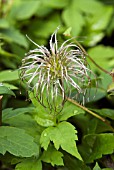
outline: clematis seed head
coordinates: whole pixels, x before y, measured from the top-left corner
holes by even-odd
[[[29,91],[31,91],[34,93],[34,97],[38,100],[38,102],[46,108],[49,108],[51,112],[53,110],[58,113],[63,107],[66,100],[66,97],[77,98],[79,94],[82,94],[84,97],[86,92],[84,87],[90,84],[91,80],[90,76],[92,72],[88,67],[88,63],[87,63],[85,55],[81,49],[76,44],[72,43],[72,39],[69,39],[64,42],[59,46],[58,47],[57,34],[58,28],[51,36],[49,43],[50,49],[48,49],[44,46],[41,46],[37,44],[28,37],[28,38],[32,43],[36,45],[36,49],[30,50],[22,60],[22,65],[20,68],[20,76],[21,80],[25,82]]]

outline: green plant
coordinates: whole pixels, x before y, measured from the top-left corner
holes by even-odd
[[[113,21],[113,2],[109,4],[105,1],[99,0],[82,0],[78,1],[72,0],[48,0],[31,1],[13,0],[0,0],[0,15],[0,65],[1,63],[0,72],[0,169],[4,170],[5,168],[13,170],[64,170],[110,170],[114,169],[114,139],[113,135],[114,129],[113,122],[114,124],[114,75],[113,66],[114,62],[113,33],[114,26]],[[48,43],[49,38],[53,31],[54,33],[51,37],[50,48]],[[58,42],[56,36],[57,31],[54,31],[60,25],[58,32]],[[23,59],[24,53],[28,52]],[[28,39],[25,36],[27,33]],[[33,48],[36,44],[36,49]],[[83,41],[80,43],[81,38]]]

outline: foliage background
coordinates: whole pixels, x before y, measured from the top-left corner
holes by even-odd
[[[2,107],[5,111],[6,108],[21,108],[26,107],[26,110],[17,111],[15,112],[16,116],[22,115],[18,118],[18,122],[14,123],[15,119],[11,119],[9,124],[15,127],[20,127],[27,130],[29,125],[24,125],[25,119],[30,123],[32,123],[26,115],[26,119],[22,114],[29,111],[31,103],[26,101],[26,87],[20,84],[18,73],[18,69],[21,64],[21,61],[25,54],[27,52],[35,47],[33,46],[26,37],[26,34],[33,40],[40,45],[44,45],[48,46],[48,41],[51,35],[58,26],[60,26],[59,33],[59,41],[62,42],[65,40],[63,33],[66,29],[71,28],[71,35],[75,37],[82,44],[94,61],[106,70],[111,71],[114,67],[114,4],[114,0],[42,0],[0,0],[0,75],[0,82],[6,87],[10,88],[13,92],[1,88],[0,93],[4,95]],[[89,141],[79,146],[79,150],[85,160],[84,164],[72,157],[66,154],[64,167],[57,167],[54,169],[63,170],[73,170],[76,166],[77,169],[86,170],[93,169],[93,170],[110,168],[114,169],[114,157],[113,153],[114,147],[114,139],[110,133],[110,129],[99,120],[89,115],[83,116],[72,117],[69,121],[78,128],[78,135],[81,140],[86,134],[86,140]],[[98,89],[94,101],[90,96],[90,102],[85,105],[91,108],[98,114],[104,116],[114,127],[114,99],[113,95],[109,95],[106,91],[112,93],[114,89],[114,85],[110,76],[100,70],[88,59],[91,69],[98,75]],[[88,143],[92,146],[92,141],[95,136],[97,139],[95,145],[92,149],[94,154],[90,157],[87,157],[86,153],[90,154],[87,150],[86,152],[84,145]],[[35,129],[29,128],[29,134],[37,133]],[[94,90],[94,84],[90,94],[93,96]],[[103,146],[100,151],[94,149]],[[17,166],[17,170],[21,170],[22,167]],[[3,117],[4,123],[8,123],[5,118]],[[49,165],[45,164],[44,167],[48,168]],[[105,147],[105,143],[110,144]],[[10,96],[15,94],[16,97]],[[0,159],[3,159],[2,155]],[[21,89],[21,95],[20,92],[20,87]],[[11,113],[11,111],[7,113]]]

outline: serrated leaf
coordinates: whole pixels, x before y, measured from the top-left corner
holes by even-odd
[[[18,70],[13,71],[11,70],[3,70],[5,71],[1,71],[0,74],[0,82],[9,81],[11,81],[19,79]]]
[[[0,153],[4,155],[7,151],[8,152],[16,156],[26,157],[30,157],[34,155],[38,155],[39,153],[39,149],[38,145],[34,142],[34,138],[26,133],[25,132],[24,130],[18,128],[5,126],[2,126],[0,129]]]
[[[105,134],[87,135],[85,136],[83,140],[83,146],[80,146],[80,151],[84,160],[88,163],[93,162],[93,161],[102,157],[102,155],[112,154],[114,150],[114,134],[110,133],[103,133]]]
[[[42,147],[43,147],[46,151],[51,140],[52,142],[53,140],[54,145],[57,150],[61,147],[62,149],[71,154],[77,158],[81,160],[82,160],[82,159],[77,149],[75,140],[78,140],[78,138],[76,134],[78,132],[74,129],[76,128],[71,124],[67,122],[63,122],[59,123],[56,127],[49,127],[47,128],[42,132],[40,142]]]
[[[59,151],[57,151],[54,147],[50,145],[46,151],[44,151],[41,157],[41,160],[47,163],[51,163],[52,166],[57,165],[62,165],[60,166],[64,165],[62,157],[63,157],[63,154]]]
[[[27,112],[29,113],[34,111],[34,107],[29,107],[25,108],[16,108],[18,109],[9,108],[5,109],[2,111],[3,115],[2,113],[3,117],[2,115],[2,121],[7,121],[5,120],[10,119],[24,113],[28,113]]]
[[[26,159],[20,163],[16,165],[16,166],[15,170],[42,170],[42,164],[40,158],[38,161],[36,158],[36,160],[32,158],[28,158],[30,159]]]
[[[0,95],[5,95],[3,94],[11,95],[15,96],[14,92],[2,84],[0,84]]]
[[[67,101],[64,106],[63,110],[61,112],[58,116],[58,121],[64,121],[73,116],[77,115],[81,113],[85,113],[86,112],[75,105],[70,102]]]

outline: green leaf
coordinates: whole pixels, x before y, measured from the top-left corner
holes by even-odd
[[[43,0],[43,4],[46,4],[44,5],[49,7],[56,8],[62,8],[66,6],[67,5],[68,5],[69,0],[61,0],[63,1],[59,0],[56,0],[52,1],[54,0],[50,0],[46,1],[48,0]]]
[[[97,162],[95,166],[93,169],[94,170],[102,170],[99,166]]]
[[[42,170],[42,164],[40,158],[39,160],[32,158],[28,158],[30,159],[26,159],[20,163],[16,165],[16,166],[15,170]]]
[[[82,11],[81,12],[92,14],[94,15],[99,12],[99,10],[103,7],[102,3],[98,2],[100,1],[92,0],[85,0],[87,1],[83,0],[79,0],[81,1],[77,1],[76,4],[78,9]]]
[[[61,25],[61,21],[60,16],[58,13],[53,13],[53,15],[52,15],[48,18],[47,22],[42,21],[44,20],[35,21],[33,22],[32,27],[33,28],[29,28],[31,29],[29,30],[33,32],[35,36],[39,36],[45,38],[49,38],[49,37],[52,33],[53,32],[56,30],[59,25]]]
[[[113,120],[114,120],[114,109],[107,109],[103,108],[105,109],[90,109],[101,115],[102,116],[109,118]]]
[[[7,20],[3,18],[0,18],[0,28],[5,29],[3,28],[8,28],[9,26],[9,24]]]
[[[114,82],[111,82],[108,86],[107,92],[109,93],[114,92]]]
[[[67,122],[63,122],[59,123],[56,127],[49,127],[47,128],[42,132],[40,142],[42,147],[43,147],[46,151],[51,140],[52,141],[53,141],[55,148],[58,150],[60,147],[67,152],[79,159],[82,160],[82,159],[77,149],[75,140],[78,140],[78,138],[76,134],[77,132],[74,127],[74,126]]]
[[[75,0],[72,0],[69,6],[64,10],[62,14],[62,18],[65,23],[67,27],[72,27],[72,35],[75,36],[79,35],[80,31],[81,33],[82,27],[83,27],[85,22],[82,15],[81,14],[78,9],[77,4]]]
[[[7,121],[5,120],[10,119],[24,113],[28,113],[27,112],[29,113],[34,111],[34,107],[29,107],[25,108],[18,108],[13,110],[13,108],[7,108],[2,111],[3,114],[2,119],[3,121]]]
[[[66,36],[71,36],[71,33],[72,27],[70,27],[62,34]]]
[[[35,119],[38,124],[44,127],[54,126],[55,124],[54,120],[53,119],[53,115],[49,114],[46,113],[46,109],[45,112],[41,112],[40,109],[39,107],[39,109],[36,113],[35,111],[33,117]]]
[[[13,116],[8,119],[2,119],[4,120],[3,123],[7,124],[14,127],[19,127],[17,128],[23,129],[29,134],[35,138],[36,138],[36,136],[40,135],[44,129],[36,123],[36,122],[30,115],[25,113],[26,114],[18,114],[17,116]],[[7,111],[6,109],[5,113],[7,114],[8,109]],[[10,109],[9,107],[9,111],[10,113]],[[39,144],[39,141],[38,142]]]
[[[86,112],[75,105],[70,102],[67,101],[64,106],[63,110],[61,112],[58,116],[58,121],[61,122],[59,121],[64,121],[73,116],[83,113],[84,113]]]
[[[35,1],[31,0],[30,2],[29,0],[29,4],[27,1],[21,1],[17,4],[16,5],[16,1],[13,7],[11,12],[11,16],[18,20],[24,20],[29,18],[33,15],[34,15],[37,10],[39,5],[40,5],[40,1]]]
[[[24,130],[18,128],[5,126],[2,126],[0,129],[0,153],[4,155],[6,152],[7,151],[12,154],[16,156],[26,157],[30,157],[34,155],[38,155],[39,153],[39,148],[34,141],[34,138],[26,133],[25,132]]]
[[[86,163],[90,163],[97,159],[101,158],[102,156],[103,155],[112,154],[114,149],[114,135],[111,133],[106,133],[102,134],[98,134],[88,135],[84,136],[83,141],[83,145],[79,147],[79,149],[83,158],[84,159]]]
[[[51,163],[52,166],[57,165],[62,165],[60,166],[64,165],[62,157],[63,157],[63,154],[59,151],[57,151],[51,144],[46,151],[44,151],[41,157],[41,160],[47,163]]]
[[[65,153],[64,158],[64,165],[65,169],[63,170],[90,170],[90,169],[84,162],[77,159],[76,159],[70,155]]]
[[[85,40],[83,42],[84,45],[89,46],[93,46],[98,42],[105,36],[104,32],[100,31],[102,30],[98,31],[92,31],[88,30],[88,32],[86,29],[85,33],[84,31],[82,36],[87,36],[87,38],[85,38]]]
[[[3,94],[11,95],[15,96],[14,92],[5,86],[1,83],[0,84],[0,95],[5,95]]]
[[[91,21],[90,22],[90,26],[89,24],[90,28],[88,28],[92,31],[101,30],[105,29],[109,23],[109,21],[113,13],[113,8],[110,6],[103,6],[103,4],[101,9],[100,7],[100,10],[95,14],[97,15],[93,15],[93,17]]]
[[[8,40],[9,43],[13,43],[13,42],[17,44],[26,48],[28,47],[28,43],[27,40],[23,34],[19,32],[20,31],[14,28],[9,28],[7,29],[1,30],[1,32],[4,36],[7,42]]]
[[[7,83],[3,83],[2,82],[3,86],[5,86],[10,89],[13,90],[17,90],[19,88],[15,86],[15,85]]]
[[[97,64],[105,69],[111,68],[114,64],[114,49],[111,47],[107,47],[102,45],[98,45],[98,46],[91,48],[88,50],[88,54],[90,55],[93,60],[94,58],[94,60]],[[100,71],[99,68],[97,68],[92,62],[91,64],[92,70],[93,68],[96,72],[97,69],[98,73]]]
[[[18,70],[13,71],[11,70],[3,70],[5,71],[1,71],[0,74],[0,82],[9,81],[11,81],[19,79]]]
[[[34,120],[36,120],[36,122],[40,125],[44,127],[53,126],[55,125],[54,119],[52,114],[49,113],[48,108],[46,111],[46,108],[45,108],[38,102],[34,96],[34,95],[31,91],[29,95],[29,96],[33,104],[36,108],[33,113],[32,115],[33,115]]]

